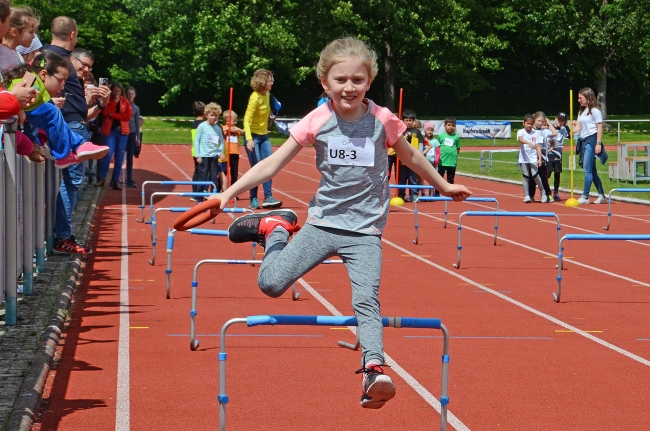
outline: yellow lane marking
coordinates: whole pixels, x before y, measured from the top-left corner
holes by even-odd
[[[590,333],[601,333],[605,331],[600,330],[584,330],[581,332]],[[572,333],[576,331],[570,330],[555,330],[556,333]]]
[[[131,326],[128,328],[133,329],[149,329],[149,327],[147,326]]]
[[[147,282],[153,282],[156,280],[150,279],[152,280],[147,280]]]

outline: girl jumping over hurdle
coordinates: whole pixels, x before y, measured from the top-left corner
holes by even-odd
[[[279,297],[299,278],[328,258],[338,256],[343,260],[351,280],[353,309],[358,320],[362,350],[362,368],[356,373],[363,373],[361,407],[378,409],[395,395],[395,387],[390,377],[383,373],[384,360],[380,306],[378,298],[382,260],[381,237],[388,213],[390,195],[389,191],[387,147],[392,147],[401,161],[410,167],[444,195],[460,202],[472,194],[463,185],[451,185],[441,178],[426,158],[402,138],[406,126],[395,115],[364,97],[377,73],[376,55],[360,40],[348,37],[331,42],[321,53],[316,72],[324,90],[329,92],[331,99],[311,112],[290,130],[291,136],[275,153],[252,168],[220,196],[222,209],[235,196],[272,178],[306,146],[313,143],[316,153],[316,165],[322,176],[316,195],[310,202],[306,223],[299,233],[298,217],[292,210],[277,210],[243,216],[229,227],[229,240],[237,243],[255,241],[265,247],[265,254],[258,277],[259,288],[268,296]],[[290,243],[288,237],[297,232],[295,236]]]

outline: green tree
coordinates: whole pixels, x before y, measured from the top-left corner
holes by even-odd
[[[629,70],[636,70],[642,74],[646,71],[649,59],[648,44],[650,37],[650,1],[624,0],[549,0],[543,1],[515,0],[525,23],[525,27],[532,42],[538,46],[552,46],[558,55],[575,58],[577,62],[586,60],[592,65],[598,102],[605,118],[607,117],[607,79],[613,64],[623,62],[630,66]]]

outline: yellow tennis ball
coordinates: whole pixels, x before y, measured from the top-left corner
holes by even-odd
[[[403,206],[404,204],[404,200],[400,197],[395,197],[390,200],[390,205],[395,206]]]

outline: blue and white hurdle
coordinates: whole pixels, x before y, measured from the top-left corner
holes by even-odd
[[[459,215],[458,228],[457,263],[453,264],[453,268],[460,268],[462,244],[461,246],[462,220],[463,216],[486,216],[493,217],[491,216],[508,217],[542,217],[555,218],[557,222],[558,242],[558,254],[561,254],[561,229],[559,216],[551,212],[507,212],[503,211],[499,212],[495,211],[466,211]],[[494,245],[496,245],[497,235],[497,231],[495,228],[494,241]]]
[[[615,191],[619,193],[631,193],[635,192],[648,193],[650,192],[650,188],[614,188],[609,191],[608,197],[608,204],[607,225],[603,229],[609,231],[612,212],[611,211],[612,195]]]
[[[148,261],[151,266],[155,264],[156,253],[157,237],[156,231],[157,219],[157,213],[160,211],[168,211],[172,213],[183,213],[191,209],[191,207],[168,207],[164,208],[159,208],[155,209],[150,221],[151,229],[152,251],[152,258]],[[249,209],[239,208],[225,208],[220,212],[225,213],[233,213],[235,214],[248,212],[253,214],[253,211]],[[210,222],[214,224],[214,218]]]
[[[153,201],[154,201],[154,197],[163,196],[189,197],[208,198],[212,196],[219,195],[219,193],[199,192],[153,192],[150,196],[150,203],[149,207],[150,215],[150,219],[145,219],[144,222],[146,224],[151,224],[154,220],[154,213],[155,213]],[[236,207],[236,203],[234,206]],[[211,222],[214,223],[214,221]]]
[[[167,246],[167,267],[165,271],[167,276],[166,287],[166,299],[170,299],[172,266],[172,255],[174,244],[175,232],[178,232],[174,229],[168,229]],[[228,237],[228,231],[226,230],[192,228],[181,232],[185,232],[196,235],[202,235]],[[256,256],[256,243],[252,241],[252,259],[255,260]]]
[[[220,381],[218,398],[219,406],[219,431],[226,431],[226,404],[230,401],[226,391],[226,331],[232,324],[244,323],[249,327],[261,325],[290,325],[313,326],[359,326],[355,316],[317,316],[295,315],[259,315],[242,318],[234,318],[227,321],[223,326],[220,333],[219,371]],[[447,412],[449,400],[448,393],[448,369],[450,357],[448,353],[449,333],[439,318],[432,318],[389,317],[382,317],[382,323],[384,327],[404,328],[417,328],[438,329],[442,331],[443,337],[442,371],[440,404],[441,404],[440,431],[446,430],[447,422]]]
[[[558,258],[557,292],[552,294],[556,303],[560,302],[561,291],[563,259],[562,251],[563,251],[562,245],[563,241],[578,240],[612,241],[613,240],[629,241],[650,240],[650,234],[612,234],[608,235],[602,234],[567,234],[560,239]]]
[[[216,186],[213,182],[209,181],[146,181],[142,183],[141,196],[142,201],[139,207],[142,211],[141,219],[136,219],[136,221],[141,223],[145,222],[145,186],[151,184],[156,184],[166,186],[187,185],[208,186],[212,186],[215,188],[212,190],[216,190]],[[153,205],[151,202],[150,209],[150,216],[153,211]]]
[[[192,303],[190,313],[191,320],[190,331],[190,349],[193,351],[197,349],[200,343],[200,341],[195,338],[196,330],[196,323],[195,319],[198,312],[197,308],[198,268],[205,264],[232,265],[252,265],[261,264],[263,260],[243,260],[221,259],[204,259],[197,263],[194,268],[192,284]],[[296,284],[294,283],[291,290],[291,296],[294,301],[299,299],[300,295],[296,290]],[[320,264],[343,264],[343,260],[331,260],[327,259]]]
[[[446,228],[448,212],[448,202],[453,201],[453,199],[449,197],[439,196],[424,196],[418,198],[414,203],[415,231],[415,238],[412,243],[417,244],[419,240],[418,229],[418,209],[417,202],[437,202],[444,201],[444,211],[443,228]],[[488,197],[469,197],[463,201],[466,202],[492,202],[496,203],[495,211],[499,212],[499,204],[496,198]],[[498,229],[498,216],[495,216],[495,233]],[[495,245],[496,243],[496,233],[495,235]]]

